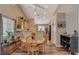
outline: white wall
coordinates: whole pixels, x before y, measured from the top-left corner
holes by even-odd
[[[25,17],[21,10],[20,9],[18,5],[6,4],[1,4],[0,7],[0,13],[9,17],[15,19],[20,16],[24,16]]]
[[[58,12],[62,12],[66,13],[66,30],[69,34],[73,34],[74,29],[75,30],[78,30],[78,22],[77,18],[78,18],[77,5],[61,5],[58,11]]]
[[[67,33],[72,35],[74,30],[77,30],[78,32],[78,16],[77,5],[59,5],[59,7],[58,7],[56,12],[54,16],[56,18],[57,18],[56,14],[58,13],[62,13],[62,12],[66,14],[66,19],[65,17],[66,21],[66,29]],[[55,34],[54,32],[55,37],[54,35],[55,40],[53,41],[55,41],[55,45],[58,47],[60,47],[60,43],[59,40],[60,42],[60,37],[59,36],[61,35],[57,35],[62,33],[58,33],[58,31],[56,27],[57,27],[56,24],[57,26],[56,21],[58,19],[55,19]],[[57,31],[56,32],[56,30],[57,30]]]
[[[35,24],[49,24],[50,20],[51,19],[39,17],[36,17],[34,20]]]
[[[71,5],[69,8],[71,9],[67,11],[69,12],[66,13],[66,29],[67,33],[72,35],[74,32],[74,30],[77,30],[78,32],[78,12],[77,7],[79,6],[75,5]]]
[[[51,34],[55,35],[53,37],[53,43],[57,46],[58,45],[57,40],[58,42],[57,37],[57,24],[56,15],[53,16],[53,22],[52,20],[53,24],[53,29],[51,29],[55,31]]]

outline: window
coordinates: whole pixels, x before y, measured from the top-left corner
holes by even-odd
[[[7,17],[3,16],[2,15],[3,25],[3,37],[4,39],[7,35],[7,32],[14,32],[15,27],[14,24],[15,26],[15,21]]]

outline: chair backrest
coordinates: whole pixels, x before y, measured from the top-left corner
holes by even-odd
[[[22,33],[24,34],[23,35],[26,37],[31,36],[32,32],[30,31],[26,31]]]
[[[37,32],[36,33],[36,39],[43,39],[44,35],[44,32],[40,31],[39,31]]]

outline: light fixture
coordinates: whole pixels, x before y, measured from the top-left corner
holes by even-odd
[[[43,16],[43,20],[44,19],[47,17]]]
[[[42,13],[45,15],[46,15],[46,12]]]
[[[48,8],[48,6],[46,5],[43,7]]]
[[[15,6],[17,4],[12,4],[10,5]]]
[[[35,10],[34,15],[37,15],[36,11]]]
[[[32,7],[35,8],[34,4]]]

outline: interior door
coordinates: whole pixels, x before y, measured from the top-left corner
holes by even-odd
[[[51,25],[49,25],[49,40],[51,40]]]

